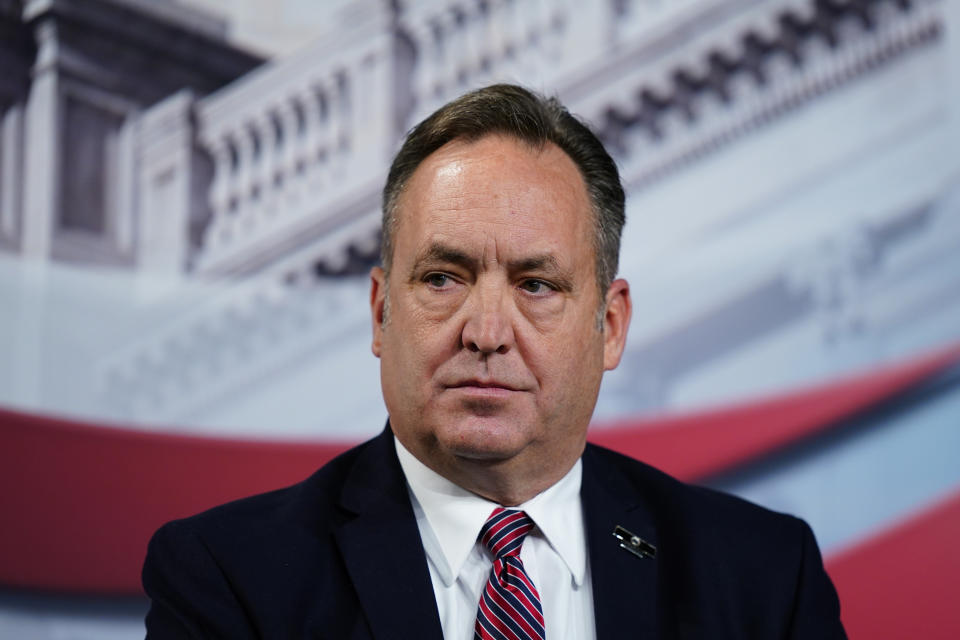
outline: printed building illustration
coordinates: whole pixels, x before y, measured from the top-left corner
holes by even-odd
[[[63,410],[126,420],[215,425],[236,423],[230,408],[282,368],[284,385],[302,361],[313,379],[320,364],[355,389],[376,364],[371,360],[355,374],[354,349],[339,359],[329,346],[366,345],[364,272],[378,258],[379,192],[390,155],[411,123],[465,89],[497,81],[520,81],[558,95],[602,134],[621,166],[630,204],[623,262],[642,310],[654,304],[658,313],[638,313],[626,362],[605,387],[600,409],[606,416],[707,403],[756,391],[757,380],[775,389],[800,383],[817,373],[862,367],[955,337],[958,241],[955,184],[956,97],[950,3],[934,1],[788,2],[719,1],[587,3],[480,2],[350,3],[333,7],[329,31],[299,53],[266,63],[223,42],[224,23],[171,2],[5,2],[4,74],[2,251],[11,258],[65,265],[102,265],[127,274],[140,302],[131,310],[114,309],[116,324],[93,350],[97,373],[76,402],[76,372],[41,365],[30,396]],[[777,350],[795,348],[795,340],[809,341],[808,361],[781,368]],[[47,361],[41,332],[17,347],[31,359]],[[740,388],[725,373],[743,366],[764,372]],[[709,264],[732,252],[742,257],[718,273]],[[312,417],[293,430],[324,429]],[[698,276],[725,280],[706,287]]]
[[[960,4],[949,0],[556,0],[361,0],[327,3],[328,16],[311,45],[268,61],[230,42],[227,20],[177,0],[0,0],[0,308],[0,406],[138,428],[244,437],[361,439],[383,428],[377,362],[369,352],[368,269],[379,260],[380,192],[390,160],[407,129],[440,105],[471,88],[495,82],[518,82],[558,97],[596,130],[616,158],[629,195],[620,271],[631,283],[635,314],[623,363],[604,380],[596,415],[598,431],[625,419],[706,410],[815,386],[902,362],[960,342],[960,40]],[[911,437],[872,440],[863,458],[839,451],[826,476],[806,476],[803,469],[728,486],[748,497],[808,517],[826,551],[960,484],[945,452],[960,446],[960,389],[953,378],[918,417],[890,419]],[[908,440],[918,465],[905,492],[850,516],[849,502],[823,500],[825,485],[855,501],[878,480],[877,462]]]

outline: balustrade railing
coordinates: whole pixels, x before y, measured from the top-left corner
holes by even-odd
[[[385,16],[374,16],[358,27],[331,38],[324,39],[309,49],[253,72],[249,77],[197,102],[198,139],[212,156],[214,170],[208,198],[212,213],[195,266],[198,272],[222,272],[243,268],[243,262],[259,252],[287,244],[306,233],[327,231],[344,221],[341,214],[352,202],[365,196],[381,180],[393,134],[393,103],[389,94],[392,60],[390,28]]]
[[[402,27],[412,39],[417,52],[417,66],[414,73],[413,90],[417,105],[416,116],[422,116],[467,89],[497,81],[521,81],[534,87],[545,83],[550,76],[582,61],[596,56],[604,48],[604,27],[611,19],[610,3],[582,3],[569,0],[546,2],[535,0],[472,0],[456,3],[445,0],[428,0],[410,4],[401,14]]]

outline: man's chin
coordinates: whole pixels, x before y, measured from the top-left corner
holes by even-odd
[[[456,426],[446,431],[441,438],[441,445],[454,457],[468,463],[494,464],[510,460],[522,452],[529,443],[522,430],[518,430],[515,421],[509,424],[494,420],[472,420],[466,425]]]
[[[497,450],[461,448],[456,450],[451,451],[454,458],[462,464],[467,465],[491,467],[506,463],[514,458],[518,455],[519,451],[515,450],[505,450],[501,449]]]

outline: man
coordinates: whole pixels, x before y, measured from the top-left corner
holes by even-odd
[[[638,462],[585,443],[603,372],[618,366],[632,312],[628,285],[616,273],[625,199],[615,165],[594,136],[557,103],[512,86],[498,85],[467,94],[437,111],[410,133],[391,167],[384,193],[382,268],[371,271],[373,351],[381,360],[381,383],[390,423],[382,435],[334,460],[300,485],[226,505],[162,528],[152,539],[142,578],[152,603],[146,624],[150,638],[843,638],[838,602],[809,528],[802,522],[708,490],[684,485]]]

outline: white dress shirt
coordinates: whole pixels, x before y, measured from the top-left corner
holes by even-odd
[[[406,478],[417,523],[426,554],[445,640],[472,640],[479,599],[489,577],[492,564],[491,554],[476,540],[481,528],[497,504],[464,490],[425,466],[394,437],[399,460]],[[580,493],[582,467],[579,459],[571,470],[557,483],[525,503],[511,508],[525,511],[536,525],[523,544],[520,557],[528,574],[539,592],[544,615],[547,640],[575,639],[590,640],[595,638],[594,613]]]

